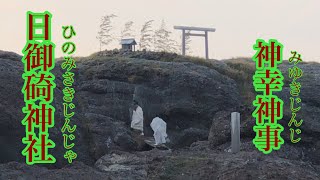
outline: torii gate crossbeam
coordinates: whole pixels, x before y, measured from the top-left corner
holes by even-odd
[[[174,29],[182,30],[182,55],[185,55],[186,48],[185,37],[186,35],[191,36],[198,36],[205,37],[205,49],[206,59],[209,59],[209,55],[208,40],[208,32],[215,32],[215,28],[205,28],[197,27],[179,26],[174,26]],[[205,34],[192,33],[188,33],[184,32],[187,30],[192,31],[203,31],[204,33]]]

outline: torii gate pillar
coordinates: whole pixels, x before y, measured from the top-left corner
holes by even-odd
[[[191,36],[200,36],[205,37],[205,53],[206,59],[209,59],[209,55],[208,40],[208,32],[215,32],[215,29],[213,28],[206,28],[196,27],[178,26],[174,26],[174,29],[182,30],[182,55],[183,55],[187,54],[185,52],[186,48],[185,37],[186,35]],[[191,33],[190,32],[190,31],[203,31],[204,33],[205,34]],[[186,31],[187,30],[189,31],[187,34]]]

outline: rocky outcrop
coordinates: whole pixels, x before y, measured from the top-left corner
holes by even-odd
[[[131,142],[126,143],[126,150],[137,150],[127,131],[129,124],[129,116],[128,109],[133,99],[137,100],[143,109],[145,118],[145,134],[151,137],[153,133],[149,125],[151,121],[158,113],[164,115],[164,119],[167,123],[169,138],[172,139],[171,145],[174,147],[185,147],[198,140],[203,140],[207,139],[209,129],[212,115],[221,109],[234,109],[238,108],[240,103],[239,96],[235,82],[229,78],[208,67],[198,65],[188,62],[164,62],[151,60],[108,57],[101,57],[94,60],[86,59],[78,63],[77,89],[80,111],[93,116],[89,118],[85,114],[86,123],[93,132],[99,131],[101,135],[100,138],[90,138],[90,142],[100,142],[93,147],[101,148],[93,150],[96,152],[107,152],[106,144],[102,143],[107,141],[108,137],[114,142],[118,139],[111,125],[117,122],[117,126],[122,133],[123,139],[129,139]],[[103,117],[98,120],[106,125],[101,125],[90,128],[95,122],[95,117]],[[112,119],[108,122],[108,117]]]
[[[290,85],[291,81],[288,76],[288,68],[293,67],[286,61],[278,67],[285,78],[282,92],[276,93],[284,102],[283,120],[278,121],[285,129],[281,135],[285,140],[285,144],[295,147],[304,148],[305,156],[314,163],[319,164],[320,162],[320,152],[316,149],[319,149],[320,139],[319,137],[320,133],[320,128],[318,128],[320,124],[319,116],[320,100],[319,93],[315,93],[318,86],[320,86],[319,82],[320,74],[320,64],[316,63],[303,63],[298,65],[304,72],[302,78],[298,79],[302,86],[300,96],[302,100],[301,109],[298,113],[298,118],[304,119],[304,121],[301,127],[302,132],[301,135],[302,140],[297,144],[292,144],[290,141],[290,133],[288,125],[291,117],[290,104]],[[230,142],[231,138],[230,134],[231,128],[230,129],[231,111],[223,111],[216,113],[212,120],[211,129],[209,133],[209,140],[211,148],[215,148],[220,145]],[[255,120],[251,115],[255,108],[250,103],[247,107],[240,107],[239,111],[241,115],[241,139],[246,138],[252,139],[256,136],[252,129],[255,124]],[[237,69],[236,63],[241,65],[245,63],[249,66],[255,63],[248,60],[241,60],[243,61],[233,63],[230,67]],[[248,101],[252,102],[254,99],[252,98]],[[238,82],[240,85],[242,82]]]
[[[52,170],[45,167],[41,167],[36,165],[32,166],[27,165],[23,163],[14,162],[10,162],[5,164],[0,164],[0,179],[27,180],[37,179],[56,180],[58,179],[73,180],[75,179],[80,180],[99,179],[104,180],[110,180],[108,174],[100,172],[94,168],[87,165],[81,162],[75,162],[72,164],[60,169],[54,169]]]
[[[118,179],[139,179],[144,180],[142,179],[147,179],[147,157],[145,156],[123,152],[113,152],[115,153],[108,154],[102,157],[95,163],[95,167],[101,171],[108,173],[109,175]]]
[[[0,165],[0,179],[35,179],[43,177],[50,179],[193,179],[268,179],[287,178],[298,179],[302,176],[311,179],[319,179],[319,161],[320,157],[319,126],[320,101],[316,90],[319,85],[319,64],[303,64],[302,67],[305,72],[305,77],[301,79],[302,86],[301,93],[302,104],[301,115],[304,119],[302,142],[295,146],[286,142],[282,149],[265,158],[250,142],[255,135],[252,129],[254,122],[251,114],[254,109],[251,104],[252,96],[251,82],[244,79],[250,78],[252,71],[245,62],[231,64],[226,61],[205,61],[183,57],[173,54],[145,52],[122,54],[117,52],[97,55],[78,59],[74,86],[76,91],[74,102],[76,106],[76,114],[73,120],[77,126],[75,146],[75,150],[78,154],[77,162],[71,165],[66,166],[66,162],[63,158],[64,149],[62,143],[61,129],[63,120],[62,107],[62,80],[60,67],[61,61],[57,62],[54,72],[56,79],[55,99],[53,103],[56,109],[55,119],[56,125],[50,131],[50,136],[56,143],[56,148],[52,152],[57,159],[57,165],[46,167],[34,166],[30,167],[22,164],[25,160],[21,155],[21,151],[24,146],[20,141],[24,135],[24,128],[21,124],[24,115],[21,110],[24,105],[21,89],[23,85],[21,56],[11,53],[0,51],[0,85],[1,89],[0,98],[0,142],[7,146],[1,146],[0,163],[7,163]],[[133,99],[139,102],[144,111],[145,121],[145,135],[151,137],[153,133],[149,125],[156,114],[161,114],[167,123],[167,132],[171,141],[168,146],[174,151],[167,151],[149,150],[145,145],[142,138],[130,130],[129,107]],[[233,110],[241,113],[241,126],[242,148],[239,154],[227,154],[230,143],[230,114]],[[288,83],[279,95],[285,102],[285,114],[282,122],[284,127],[288,123],[290,116],[288,109]],[[289,65],[285,64],[280,67],[284,73]],[[283,135],[288,142],[288,132],[284,132]],[[9,162],[17,161],[22,163]]]
[[[213,119],[211,127],[209,134],[208,139],[212,148],[225,143],[229,141],[231,138],[230,134],[231,130],[230,121],[231,117],[230,112],[223,111],[219,111],[221,112],[216,113]]]
[[[151,179],[203,179],[205,180],[214,179],[291,179],[296,180],[301,179],[316,180],[320,178],[320,166],[316,166],[306,162],[270,155],[267,156],[255,151],[249,151],[245,149],[236,154],[229,153],[218,151],[206,150],[193,148],[193,150],[189,149],[174,151],[175,152],[155,150],[142,152],[129,153],[127,152],[113,152],[100,158],[95,164],[95,168],[89,167],[82,163],[76,162],[61,169],[54,169],[50,170],[44,167],[34,166],[29,166],[19,163],[14,163],[0,164],[0,178],[5,179],[45,179],[81,179],[101,179],[112,180]]]
[[[183,129],[194,127],[207,128],[210,124],[212,115],[220,109],[224,109],[237,108],[240,103],[238,99],[238,92],[234,81],[212,69],[190,63],[162,62],[150,60],[134,59],[104,59],[100,60],[80,63],[79,68],[82,72],[79,71],[79,81],[80,85],[78,91],[89,112],[94,111],[122,121],[127,122],[129,118],[128,109],[132,99],[136,99],[141,105],[144,110],[146,120],[150,122],[157,112],[167,116],[166,120],[170,128]]]
[[[75,146],[79,159],[88,164],[93,164],[96,160],[112,150],[121,150],[128,151],[143,150],[144,147],[140,140],[134,137],[130,130],[129,108],[134,98],[139,102],[144,111],[145,121],[145,134],[151,137],[153,133],[149,125],[152,119],[158,113],[163,115],[168,127],[168,132],[172,147],[186,147],[195,141],[207,139],[212,116],[222,109],[237,109],[240,104],[239,96],[236,84],[233,80],[211,68],[189,62],[170,62],[122,57],[97,56],[84,58],[77,62],[75,85],[76,94],[73,102],[77,105],[76,114],[73,120],[77,126]],[[23,146],[20,139],[24,136],[24,131],[20,122],[24,116],[21,109],[24,104],[21,91],[23,80],[20,76],[23,72],[23,63],[16,60],[22,57],[17,55],[3,53],[1,57],[1,73],[2,88],[1,99],[2,103],[0,116],[4,116],[1,125],[2,141],[14,138],[3,151],[9,152],[13,155],[1,158],[1,163],[11,160],[22,161],[20,153]],[[57,61],[53,72],[56,77],[55,99],[53,103],[56,109],[55,128],[50,129],[50,137],[56,142],[62,142],[62,135],[60,131],[63,122],[62,105],[62,71],[60,67],[61,61]],[[57,143],[54,153],[54,157],[62,157],[64,150],[61,143]],[[63,166],[64,159],[58,158],[57,165]],[[179,56],[167,56],[168,61]]]

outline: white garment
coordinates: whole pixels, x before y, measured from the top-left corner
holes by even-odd
[[[167,138],[166,127],[167,127],[166,122],[161,119],[162,118],[156,117],[152,120],[152,121],[150,125],[152,129],[154,132],[155,144],[157,145],[161,144],[166,143],[166,136]]]
[[[136,109],[135,111],[134,109],[132,115],[131,128],[142,131],[143,133],[143,112],[141,107],[139,105]]]

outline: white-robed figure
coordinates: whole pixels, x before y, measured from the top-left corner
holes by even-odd
[[[142,108],[138,105],[137,101],[134,101],[134,105],[132,109],[131,125],[131,129],[132,127],[133,129],[141,131],[141,135],[144,135],[143,130],[143,112]]]
[[[167,134],[166,131],[167,125],[165,121],[162,121],[164,120],[158,117],[155,117],[152,121],[150,125],[153,131],[154,131],[155,145],[158,145],[166,143]]]

